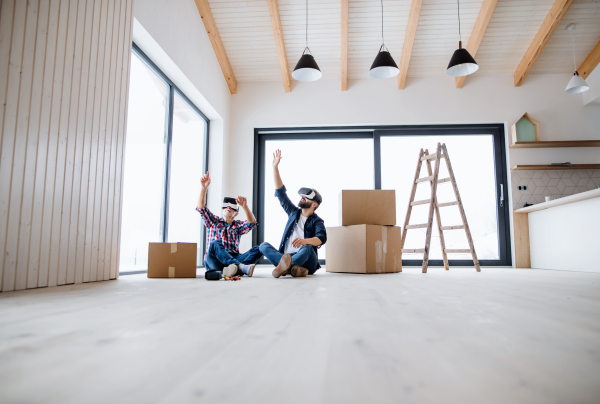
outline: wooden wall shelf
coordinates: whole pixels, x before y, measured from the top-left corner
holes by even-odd
[[[518,170],[571,170],[594,169],[600,169],[600,164],[574,164],[570,166],[562,166],[540,165],[517,165],[511,168],[511,171]]]
[[[571,141],[538,141],[516,142],[508,147],[510,148],[549,148],[572,147],[600,147],[600,140],[573,140]]]

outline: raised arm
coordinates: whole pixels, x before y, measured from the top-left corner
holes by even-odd
[[[273,165],[273,172],[275,188],[278,189],[282,188],[284,184],[283,183],[279,173],[278,166],[280,162],[282,157],[281,154],[281,149],[280,151],[279,149],[274,152],[273,157],[274,157],[272,165]]]
[[[208,170],[206,174],[202,176],[201,181],[201,190],[197,206],[199,210],[204,209],[206,205],[206,197],[207,189],[210,184],[211,181]]]
[[[242,207],[245,213],[248,222],[252,224],[256,223],[256,219],[254,215],[247,205],[247,199],[244,197],[239,196],[238,195],[237,200],[238,205]]]

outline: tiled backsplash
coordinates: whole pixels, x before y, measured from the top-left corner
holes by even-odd
[[[524,171],[516,170],[511,172],[512,186],[512,195],[513,209],[522,208],[525,203],[533,204],[545,202],[545,196],[552,196],[553,198],[558,198],[583,192],[594,189],[600,184],[600,170],[563,170],[533,171]],[[527,186],[527,190],[519,190],[518,186]]]

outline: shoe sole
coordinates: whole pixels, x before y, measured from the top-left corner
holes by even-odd
[[[235,275],[236,274],[238,269],[237,265],[233,264],[232,264],[223,269],[223,276],[231,277]]]
[[[292,277],[305,277],[308,275],[308,271],[305,267],[304,269],[299,271],[295,270],[292,270],[291,273]]]
[[[253,264],[251,267],[251,268],[247,276],[250,277],[254,276],[253,275],[254,270],[256,266],[256,264]]]
[[[288,254],[284,254],[280,260],[279,265],[273,270],[272,275],[274,278],[278,278],[287,272],[291,266],[291,256]],[[289,258],[289,264],[285,263],[285,258]]]

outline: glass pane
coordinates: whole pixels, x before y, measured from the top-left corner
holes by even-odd
[[[172,144],[170,168],[169,208],[168,225],[168,242],[195,242],[198,246],[198,263],[201,263],[200,252],[202,248],[201,237],[201,217],[195,210],[200,189],[200,179],[203,173],[205,153],[204,149],[205,141],[206,121],[176,92],[174,103]]]
[[[282,158],[279,169],[284,184],[292,201],[298,203],[300,198],[296,192],[302,187],[309,187],[317,189],[323,197],[323,202],[315,213],[323,219],[327,227],[339,226],[339,194],[342,189],[374,189],[373,139],[332,139],[310,140],[278,140],[266,141],[265,150],[265,197],[264,239],[278,249],[288,218],[275,196],[272,172],[272,157],[275,150],[282,149]],[[319,251],[319,259],[325,259],[326,244]]]
[[[133,52],[131,60],[131,73],[128,106],[126,145],[124,164],[124,174],[120,258],[120,272],[147,269],[148,243],[163,241],[163,224],[166,150],[166,114],[169,86],[163,81]]]
[[[496,185],[492,135],[465,135],[459,136],[386,136],[381,138],[382,189],[396,189],[397,213],[397,224],[403,226],[412,188],[412,182],[417,164],[419,150],[426,147],[430,153],[434,153],[438,142],[446,144],[472,236],[478,259],[499,259],[498,228],[496,205]],[[444,232],[446,248],[455,249],[469,248],[464,230],[449,230]],[[463,225],[457,205],[440,208],[442,226]],[[404,248],[424,248],[426,229],[412,229],[408,231]],[[434,221],[430,249],[430,259],[442,259],[438,226],[434,217]],[[413,206],[410,224],[421,224],[427,222],[430,204]],[[456,200],[451,182],[438,184],[438,201],[442,203]],[[415,200],[422,200],[431,198],[430,182],[423,182],[418,185]],[[445,162],[441,159],[439,178],[449,177]],[[448,259],[471,259],[471,254],[449,254]],[[403,259],[422,259],[423,254],[403,254]],[[428,176],[427,165],[423,162],[420,177]]]

